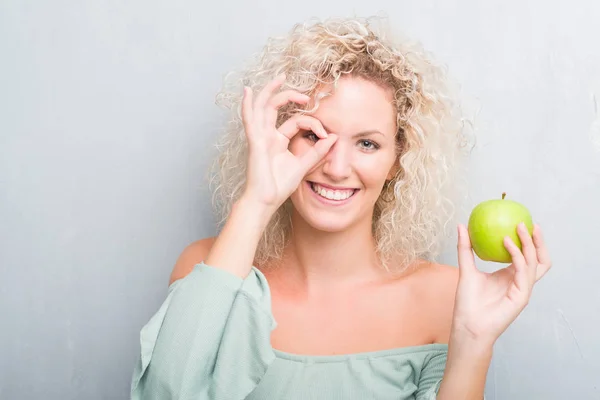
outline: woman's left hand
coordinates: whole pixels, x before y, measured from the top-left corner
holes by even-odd
[[[534,285],[551,268],[551,261],[539,225],[534,225],[533,235],[531,237],[524,224],[519,224],[517,230],[522,246],[522,251],[508,236],[504,240],[504,246],[512,256],[512,264],[492,273],[481,272],[476,268],[474,255],[467,229],[464,225],[459,225],[458,230],[459,235],[458,248],[459,278],[455,302],[453,325],[453,334],[455,339],[473,341],[491,346],[497,339],[519,315],[529,302]]]

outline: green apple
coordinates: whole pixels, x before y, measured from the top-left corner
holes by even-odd
[[[515,201],[505,199],[506,193],[502,193],[502,199],[494,199],[485,201],[479,204],[472,210],[468,224],[468,229],[469,235],[474,252],[481,260],[503,263],[509,263],[513,260],[503,244],[504,237],[509,236],[518,247],[522,250],[522,245],[517,232],[517,227],[520,222],[524,222],[531,236],[533,232],[533,226],[532,217],[528,209],[523,205]]]

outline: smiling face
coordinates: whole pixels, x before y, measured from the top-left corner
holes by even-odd
[[[334,94],[323,99],[313,116],[321,121],[327,132],[338,134],[338,139],[324,159],[309,172],[291,197],[296,212],[310,225],[316,229],[329,232],[340,231],[361,223],[371,224],[374,206],[380,195],[385,182],[393,177],[397,165],[396,126],[396,112],[392,104],[392,92],[370,81],[355,77],[341,78]],[[317,138],[312,132],[301,132],[290,141],[290,151],[295,154],[302,154],[312,145]]]

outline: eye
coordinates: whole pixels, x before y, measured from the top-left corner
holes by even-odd
[[[303,137],[308,139],[309,140],[313,142],[317,142],[319,139],[319,138],[315,133],[311,131],[307,131],[303,136]]]
[[[359,143],[360,147],[361,147],[366,150],[376,150],[380,148],[379,144],[376,143],[376,142],[369,140],[360,140]]]

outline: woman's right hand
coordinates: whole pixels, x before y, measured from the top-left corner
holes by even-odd
[[[248,162],[246,187],[243,197],[250,200],[255,204],[266,207],[270,212],[274,212],[297,188],[303,178],[327,153],[337,139],[336,135],[328,135],[319,120],[311,116],[298,114],[291,117],[278,128],[276,126],[279,108],[291,101],[300,104],[306,104],[311,98],[292,89],[273,94],[285,82],[285,76],[283,75],[267,84],[253,102],[253,92],[249,87],[244,88],[244,96],[242,106],[242,117],[248,144]],[[299,155],[292,154],[288,148],[290,141],[301,130],[309,130],[315,133],[320,139],[303,154]]]

